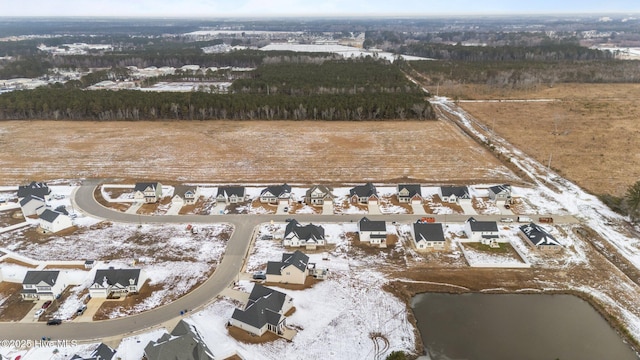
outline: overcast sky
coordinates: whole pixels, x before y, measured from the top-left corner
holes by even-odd
[[[634,0],[480,0],[351,0],[0,0],[0,16],[114,16],[141,17],[213,17],[236,16],[258,17],[286,15],[320,16],[324,15],[363,16],[388,15],[454,15],[477,14],[532,13],[538,14],[571,13],[640,13],[640,0]]]

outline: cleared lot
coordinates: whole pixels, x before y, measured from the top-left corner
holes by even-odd
[[[31,179],[46,179],[92,177],[109,177],[142,179],[206,181],[219,183],[238,182],[263,183],[290,182],[338,182],[385,181],[407,178],[428,182],[504,182],[517,180],[513,174],[485,150],[448,123],[436,121],[344,122],[279,121],[265,122],[249,121],[125,122],[14,121],[0,123],[0,143],[4,144],[0,157],[3,168],[0,182],[13,184]]]

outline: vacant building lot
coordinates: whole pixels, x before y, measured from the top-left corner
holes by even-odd
[[[640,105],[637,101],[640,96],[640,84],[561,84],[551,88],[547,87],[536,90],[486,94],[488,98],[502,97],[512,99],[555,99],[559,101],[535,102],[461,102],[461,106],[472,115],[522,150],[546,165],[551,157],[551,166],[564,176],[574,181],[592,193],[622,195],[628,186],[640,179]]]
[[[13,121],[0,123],[0,140],[3,150],[0,154],[0,161],[3,165],[0,183],[13,184],[32,179],[44,179],[95,177],[109,177],[138,179],[204,181],[219,183],[255,183],[300,182],[353,183],[367,180],[383,182],[409,178],[424,182],[498,183],[518,181],[516,177],[486,150],[448,123],[436,121],[347,122],[277,121],[186,121],[130,122]]]

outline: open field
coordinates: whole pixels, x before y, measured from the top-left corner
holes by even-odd
[[[561,84],[551,88],[546,87],[533,91],[499,92],[486,93],[487,98],[532,99],[556,99],[560,101],[538,102],[463,102],[459,104],[477,119],[519,148],[545,165],[551,160],[551,167],[565,177],[577,183],[592,193],[622,195],[628,186],[640,179],[640,105],[636,102],[640,95],[640,84]],[[468,94],[475,98],[472,87],[466,87]]]
[[[0,183],[14,184],[31,179],[47,179],[93,177],[108,177],[165,180],[209,181],[219,183],[330,182],[385,181],[410,178],[423,182],[514,182],[518,179],[487,151],[449,124],[437,121],[345,122],[278,121],[266,122],[251,121],[113,122],[28,121],[0,122],[0,142],[3,148],[0,157],[3,168]]]

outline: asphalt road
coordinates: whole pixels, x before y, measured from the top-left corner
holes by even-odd
[[[182,310],[197,311],[212,301],[237,278],[246,258],[254,230],[259,224],[272,221],[284,221],[288,218],[294,218],[301,222],[327,223],[332,222],[357,222],[362,218],[363,214],[338,215],[303,214],[299,215],[146,215],[127,214],[104,207],[95,200],[93,193],[100,181],[88,180],[75,192],[73,200],[77,208],[89,215],[114,222],[131,223],[171,223],[196,224],[229,223],[235,228],[229,240],[223,257],[212,276],[196,289],[171,303],[136,315],[108,320],[89,322],[66,322],[59,326],[47,326],[43,323],[0,323],[0,339],[35,340],[45,336],[55,340],[61,339],[83,341],[91,340],[100,341],[106,338],[129,335],[138,331],[151,328],[180,316]],[[397,214],[388,215],[366,215],[372,219],[410,223],[422,217],[417,215]],[[428,215],[435,218],[437,222],[464,222],[470,215],[450,214],[446,215]],[[476,215],[477,220],[497,221],[507,217],[515,219],[517,216],[492,215]],[[552,215],[555,223],[574,223],[579,222],[572,216],[560,216]]]

